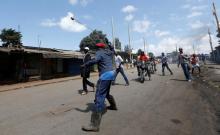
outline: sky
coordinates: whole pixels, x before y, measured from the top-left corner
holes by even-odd
[[[112,19],[114,26],[114,33],[115,37],[118,37],[122,44],[122,48],[129,43],[128,32],[128,28],[130,29],[131,41],[131,47],[135,53],[139,48],[144,50],[144,39],[146,43],[146,51],[155,53],[155,55],[159,55],[163,52],[168,53],[176,50],[176,46],[184,49],[186,53],[193,53],[195,49],[195,53],[209,53],[210,51],[209,38],[207,32],[209,27],[212,35],[213,43],[213,47],[217,46],[216,29],[216,24],[215,19],[212,13],[212,2],[216,3],[217,13],[220,17],[220,0],[1,0],[0,9],[0,30],[7,28],[12,28],[20,31],[23,35],[22,40],[23,44],[27,46],[39,46],[39,40],[41,47],[62,49],[69,50],[79,50],[80,41],[86,36],[90,34],[92,28],[93,29],[102,30],[112,42]],[[70,17],[76,18],[80,23],[75,22],[70,19]]]

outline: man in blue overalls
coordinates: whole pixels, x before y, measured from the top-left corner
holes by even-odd
[[[105,99],[106,97],[110,104],[110,106],[106,108],[112,110],[117,110],[116,104],[114,99],[112,95],[110,95],[110,91],[111,83],[114,78],[115,71],[114,73],[113,68],[113,64],[114,48],[110,45],[108,45],[108,50],[106,44],[102,43],[99,43],[95,45],[100,49],[96,52],[95,58],[87,62],[83,65],[81,66],[85,67],[83,66],[87,67],[96,64],[98,65],[99,77],[99,79],[97,83],[95,98],[95,111],[92,112],[90,124],[88,126],[84,126],[83,125],[82,130],[87,131],[97,132],[99,131],[99,127],[100,125],[103,112],[105,112],[106,109],[105,104]]]

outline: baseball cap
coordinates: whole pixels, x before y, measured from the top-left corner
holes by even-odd
[[[83,48],[86,50],[89,50],[89,48],[87,47]]]

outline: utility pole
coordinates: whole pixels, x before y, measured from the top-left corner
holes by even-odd
[[[111,22],[112,26],[111,24],[112,28],[112,43],[115,50],[116,50],[115,45],[115,36],[114,27],[114,23],[113,16]]]
[[[144,46],[144,53],[146,53],[146,45],[145,38],[143,36]]]
[[[39,75],[41,80],[42,75],[41,77],[42,72],[41,65],[42,64],[41,61],[41,51],[40,53],[41,43],[40,37],[41,36],[37,35],[37,41],[39,52]]]
[[[22,32],[20,30],[20,25],[18,25],[18,32]]]
[[[212,60],[215,61],[215,57],[212,43],[211,33],[209,28],[208,27],[208,32],[210,45],[212,53]]]
[[[176,53],[174,57],[175,57],[175,61],[177,64],[178,58],[178,44],[176,44]]]
[[[146,52],[148,55],[149,51],[149,48],[147,40],[145,38],[145,46]]]
[[[131,45],[130,32],[130,27],[128,22],[128,32],[129,44],[129,49],[130,61],[132,58],[131,54],[132,52]]]
[[[195,55],[195,44],[193,42],[193,51]]]
[[[176,43],[176,55],[178,52],[178,48],[177,50],[178,46]]]
[[[219,37],[220,39],[220,29],[219,22],[216,10],[215,3],[213,1],[213,14],[215,17],[217,25],[217,33],[218,31],[217,37]]]
[[[217,25],[217,32],[218,32],[216,36],[219,38],[220,38],[220,29],[219,22],[216,10],[215,4],[213,1],[213,14],[215,17]],[[219,56],[215,56],[214,51],[212,51],[212,53],[214,57],[213,59],[216,60],[216,58],[214,58]],[[210,34],[208,35],[211,37]],[[212,42],[209,43],[212,44]],[[208,32],[210,33],[210,31]],[[210,41],[211,41],[211,40],[210,39]]]

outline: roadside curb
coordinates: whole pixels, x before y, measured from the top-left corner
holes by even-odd
[[[56,83],[59,83],[68,81],[73,80],[77,80],[81,79],[81,76],[80,75],[72,77],[60,78],[48,80],[42,80],[30,82],[23,83],[17,84],[7,85],[9,86],[4,85],[0,87],[0,92],[4,92],[16,90],[24,88],[28,88],[33,87],[44,85]],[[90,75],[91,77],[96,76],[99,74],[96,72],[94,73],[93,73]]]
[[[0,93],[3,92],[11,91],[16,90],[22,89],[24,88],[28,88],[40,86],[49,84],[58,83],[64,82],[72,80],[77,80],[81,79],[81,76],[79,75],[76,76],[63,78],[59,78],[47,80],[42,80],[30,82],[18,83],[19,84],[6,85],[0,86]],[[90,74],[90,77],[98,76],[98,72],[94,72]],[[130,69],[124,69],[126,70],[130,70],[134,68],[128,68]]]

